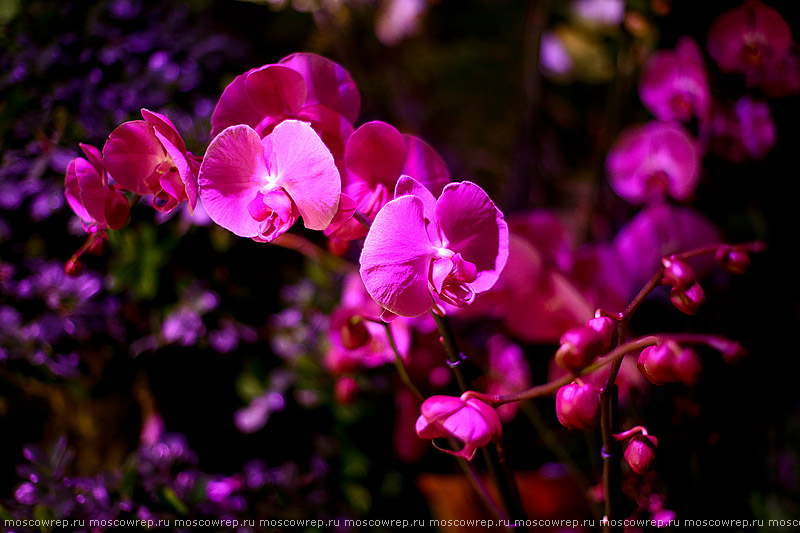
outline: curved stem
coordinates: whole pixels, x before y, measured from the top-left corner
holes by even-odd
[[[503,468],[497,456],[493,456],[485,446],[481,449],[490,474],[494,482],[505,508],[516,518],[521,518],[525,516],[521,506],[521,501],[514,477],[505,475],[510,471]],[[431,313],[437,325],[447,355],[448,363],[456,377],[461,393],[467,392],[467,384],[460,367],[464,359],[457,346],[454,334],[449,322],[445,316],[438,314],[432,310]]]
[[[592,364],[583,369],[579,374],[570,374],[544,384],[532,387],[522,392],[504,395],[493,395],[472,391],[468,391],[467,395],[496,406],[512,402],[553,395],[562,387],[573,381],[576,377],[587,374],[623,358],[626,354],[640,350],[648,346],[659,344],[661,339],[655,336],[646,336],[619,346],[604,356],[599,358]]]
[[[408,374],[398,349],[389,323],[384,323],[385,330],[391,347],[394,353],[395,357],[394,363],[400,377],[403,382],[419,401],[424,401],[425,397],[421,393],[414,384]]]

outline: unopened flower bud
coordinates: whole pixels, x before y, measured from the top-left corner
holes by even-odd
[[[699,310],[699,308],[705,300],[705,295],[703,290],[699,283],[695,282],[688,290],[680,290],[674,287],[671,291],[671,301],[676,308],[689,315],[695,315]]]
[[[697,381],[702,368],[699,357],[693,349],[689,348],[685,348],[673,355],[672,364],[675,374],[679,381],[687,385],[694,385]]]
[[[635,473],[642,475],[649,471],[655,459],[655,453],[657,446],[657,438],[650,435],[636,435],[630,439],[624,453],[625,460]]]
[[[370,340],[370,334],[362,318],[358,316],[353,316],[342,325],[340,332],[342,345],[347,349],[352,350],[362,347]]]
[[[640,371],[648,381],[656,385],[662,385],[668,382],[673,382],[678,380],[673,364],[675,353],[679,351],[680,347],[673,340],[667,340],[663,344],[645,347],[642,351],[639,356],[637,365]]]
[[[721,248],[715,255],[716,261],[724,267],[728,271],[734,274],[743,274],[749,266],[751,262],[749,254],[745,251],[726,248]]]
[[[601,336],[603,343],[603,351],[607,351],[615,344],[617,331],[614,321],[610,318],[601,316],[589,320],[586,324],[586,326],[596,331]]]
[[[579,326],[566,331],[560,338],[561,345],[555,356],[557,364],[563,368],[573,371],[578,371],[586,366],[598,355],[603,351],[604,341],[603,336],[595,330],[590,327],[584,326]]]
[[[78,258],[71,258],[65,263],[64,271],[67,275],[72,277],[76,276],[80,273],[83,268],[83,265]]]
[[[335,384],[334,393],[336,400],[340,403],[346,405],[352,403],[357,397],[359,388],[355,379],[350,376],[345,376],[338,379]]]
[[[573,382],[559,389],[556,396],[556,411],[559,422],[569,429],[593,429],[598,425],[600,413],[600,394],[592,385]]]
[[[696,281],[695,275],[691,267],[685,262],[681,260],[665,258],[662,261],[665,269],[661,283],[672,286],[674,290],[685,291],[691,287]]]

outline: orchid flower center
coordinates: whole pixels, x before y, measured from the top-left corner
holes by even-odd
[[[434,291],[444,301],[458,307],[464,307],[471,304],[476,295],[470,285],[477,278],[477,267],[472,263],[462,258],[461,254],[444,247],[436,247],[436,255],[431,263],[430,282]]]
[[[254,198],[248,205],[248,212],[253,219],[260,223],[259,228],[260,235],[264,238],[271,240],[285,232],[299,217],[299,211],[291,198],[283,188],[269,184],[256,194]]]

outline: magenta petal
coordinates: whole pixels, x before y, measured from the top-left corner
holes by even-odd
[[[303,121],[310,122],[312,126],[322,139],[335,158],[340,168],[344,157],[346,144],[349,138],[353,133],[353,126],[345,117],[338,112],[322,105],[316,105],[312,106],[306,106],[295,114],[295,118]]]
[[[104,215],[110,229],[115,230],[119,230],[127,221],[129,216],[130,208],[128,200],[120,191],[114,190],[108,190],[105,198]]]
[[[439,223],[445,247],[460,254],[464,259],[477,266],[477,278],[469,285],[476,294],[489,290],[497,280],[506,263],[508,255],[508,228],[503,215],[484,191],[473,182],[465,181],[447,185],[436,203],[435,216]]]
[[[407,156],[405,164],[402,170],[402,174],[411,176],[424,185],[437,197],[441,194],[442,190],[450,181],[450,173],[444,161],[426,142],[414,136],[403,135],[407,148]]]
[[[104,205],[106,194],[108,189],[101,177],[97,172],[94,166],[84,159],[76,158],[74,168],[80,193],[79,194],[80,201],[86,210],[90,218],[101,225],[105,225]]]
[[[91,223],[98,220],[88,210],[82,197],[81,182],[86,180],[82,177],[86,174],[96,174],[94,167],[85,158],[76,158],[69,163],[65,180],[65,195],[68,203],[76,215],[85,223]]]
[[[103,171],[104,169],[102,159],[102,154],[99,149],[91,145],[88,145],[83,143],[79,143],[79,146],[84,153],[86,155],[87,159],[96,170],[97,172],[103,179],[105,185],[105,176],[103,176]]]
[[[389,190],[393,189],[396,182],[401,173],[406,160],[407,150],[403,136],[393,127],[383,122],[373,121],[363,125],[356,130],[348,140],[345,152],[345,166],[347,170],[347,183],[357,180],[365,182],[371,187],[382,184]]]
[[[430,190],[421,183],[412,177],[403,174],[398,180],[394,189],[394,198],[406,195],[412,195],[417,197],[423,202],[425,218],[429,221],[435,221],[435,216],[436,198]]]
[[[234,125],[245,124],[255,128],[264,118],[251,104],[247,96],[245,84],[247,76],[252,70],[236,77],[224,90],[213,112],[211,119],[212,129],[211,134],[214,138],[226,128]]]
[[[412,317],[420,315],[431,308],[432,302],[428,287],[428,278],[431,260],[437,252],[429,240],[425,229],[422,201],[413,196],[404,196],[388,203],[377,215],[365,240],[360,259],[360,272],[366,288],[372,298],[384,308],[398,315]]]
[[[107,171],[122,188],[144,195],[151,194],[158,192],[158,182],[155,170],[168,156],[159,140],[155,135],[153,127],[144,121],[130,121],[118,126],[110,135],[103,148],[103,163]]]
[[[186,153],[186,147],[184,142],[173,123],[165,115],[142,108],[141,113],[145,121],[153,127],[156,133],[165,138],[182,152]]]
[[[459,398],[452,396],[440,395],[436,395],[428,398],[423,402],[420,408],[421,415],[430,421],[435,422],[448,417],[464,407],[465,403]]]
[[[268,184],[268,173],[264,160],[261,139],[257,132],[247,125],[230,126],[212,140],[204,157],[198,180],[200,198],[209,216],[214,222],[241,237],[254,237],[259,235],[259,223],[250,216],[248,206],[258,192]]]
[[[162,184],[163,188],[178,201],[182,201],[184,198],[188,199],[190,212],[192,214],[197,202],[197,183],[186,155],[185,149],[181,150],[180,146],[173,143],[171,138],[164,136],[157,127],[154,133],[161,143],[167,153],[171,158],[177,170],[181,182],[180,187],[176,187],[174,192]],[[181,143],[184,142],[177,136]]]
[[[324,230],[330,223],[337,211],[341,193],[341,180],[332,155],[321,139],[307,123],[294,120],[288,120],[279,124],[267,138],[274,151],[275,168],[270,168],[275,178],[275,185],[284,188],[294,201],[303,219],[305,227],[316,230]]]
[[[295,53],[282,59],[279,64],[288,67],[302,75],[307,87],[306,105],[322,104],[340,113],[352,124],[358,117],[360,106],[360,96],[356,85],[349,73],[340,65],[321,56],[309,53]]]
[[[306,85],[301,75],[290,68],[278,65],[268,65],[247,73],[245,77],[244,89],[249,105],[262,117],[268,116],[277,117],[290,116],[301,108],[306,99]]]

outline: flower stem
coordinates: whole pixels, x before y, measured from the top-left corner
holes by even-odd
[[[394,353],[395,357],[394,363],[400,377],[403,382],[406,386],[415,396],[421,403],[425,398],[414,384],[408,374],[398,349],[389,323],[384,323],[385,331],[391,347]]]
[[[511,472],[501,464],[498,456],[491,453],[486,447],[482,447],[482,452],[490,474],[494,482],[504,506],[514,518],[523,518],[525,514],[521,506],[521,498],[513,475],[504,475]],[[456,340],[449,322],[445,316],[430,311],[436,323],[447,355],[448,363],[456,377],[461,393],[467,392],[467,384],[460,367],[464,359],[456,344]]]

